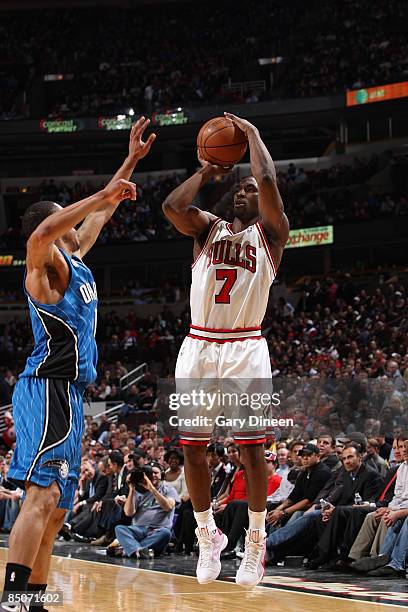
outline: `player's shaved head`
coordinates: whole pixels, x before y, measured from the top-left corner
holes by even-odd
[[[27,240],[35,230],[41,223],[45,219],[52,214],[58,211],[61,207],[56,203],[49,201],[41,201],[31,205],[25,212],[22,218],[22,232]]]

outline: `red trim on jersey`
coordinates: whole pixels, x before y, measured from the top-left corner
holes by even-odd
[[[221,218],[216,218],[218,219],[215,219],[209,230],[206,241],[205,242],[203,247],[191,266],[193,268],[205,250],[209,243],[209,241],[214,229],[222,220]]]
[[[240,341],[249,340],[260,340],[264,337],[262,336],[252,336],[236,338],[235,337],[230,339],[220,339],[204,337],[191,334],[188,334],[187,338],[188,337],[199,340],[202,340],[210,342],[215,342],[220,344],[224,343]]]
[[[235,443],[240,445],[259,444],[265,444],[266,440],[266,438],[258,439],[255,440],[251,439],[247,440],[234,438]]]
[[[269,242],[263,227],[261,223],[257,222],[256,224],[260,233],[261,238],[270,260],[274,272],[275,278],[276,276],[277,271],[277,267],[275,264],[274,258],[271,250]]]
[[[203,441],[199,440],[188,440],[180,439],[180,444],[183,445],[202,446],[208,446],[209,442],[210,442],[210,438],[207,438],[209,439]]]
[[[190,323],[190,328],[196,329],[196,330],[212,332],[221,333],[232,333],[244,331],[257,331],[261,330],[261,326],[255,327],[244,328],[226,329],[210,328],[202,327],[191,324]]]
[[[189,437],[200,439],[209,439],[210,437],[211,436],[207,433],[203,433],[197,432],[196,431],[192,432],[187,430],[181,430],[179,427],[179,434],[181,438],[191,438]]]
[[[227,227],[226,225],[228,231],[229,231],[231,235],[235,235],[233,231],[233,227],[232,223],[227,223]]]

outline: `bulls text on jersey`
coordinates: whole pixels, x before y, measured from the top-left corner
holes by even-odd
[[[211,265],[218,265],[222,263],[230,266],[239,267],[247,270],[252,273],[256,273],[257,265],[257,250],[255,246],[250,244],[243,244],[225,239],[220,239],[222,240],[215,241],[210,247],[208,254],[207,269]]]

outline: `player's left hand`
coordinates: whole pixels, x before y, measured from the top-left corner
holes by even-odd
[[[244,119],[227,112],[225,112],[224,115],[227,119],[229,119],[238,127],[244,132],[247,137],[252,132],[258,132],[258,129],[253,124],[248,121]]]
[[[148,154],[153,143],[156,138],[156,134],[154,133],[150,134],[145,143],[142,139],[143,134],[151,121],[143,116],[141,116],[133,125],[131,129],[129,143],[129,157],[135,162],[143,158]]]

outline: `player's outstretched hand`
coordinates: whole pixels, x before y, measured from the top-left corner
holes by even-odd
[[[133,125],[131,129],[129,143],[129,157],[136,161],[137,161],[145,157],[148,153],[156,137],[155,133],[150,134],[145,143],[142,139],[143,134],[151,121],[143,116],[141,116]]]
[[[107,202],[113,205],[118,205],[122,201],[128,199],[133,200],[137,200],[137,192],[136,185],[133,183],[124,179],[119,179],[109,184],[103,189],[104,198]]]
[[[238,127],[244,132],[247,137],[248,137],[249,133],[258,131],[256,127],[253,124],[246,120],[227,112],[224,112],[224,116],[228,119],[229,119]]]
[[[213,164],[205,160],[201,157],[199,149],[197,149],[197,154],[199,162],[202,167],[206,167],[211,169],[211,170],[214,175],[219,174],[227,174],[233,171],[233,166],[221,166]]]

